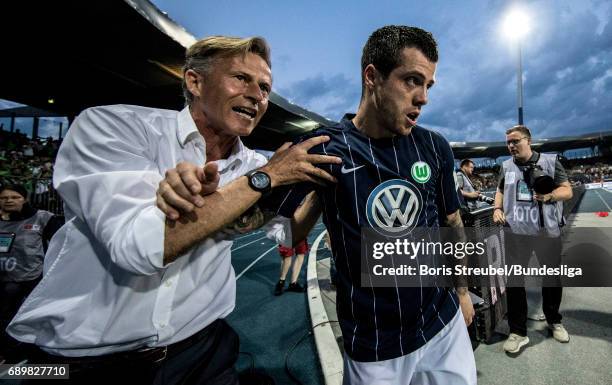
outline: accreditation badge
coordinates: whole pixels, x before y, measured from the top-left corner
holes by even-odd
[[[533,195],[531,190],[528,186],[526,182],[523,180],[519,180],[517,184],[516,195],[516,200],[522,202],[532,202],[533,200]]]
[[[0,233],[0,253],[8,253],[10,250],[16,235],[15,233],[1,232]]]

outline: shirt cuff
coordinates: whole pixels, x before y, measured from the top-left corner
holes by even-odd
[[[165,223],[166,219],[164,214],[155,206],[151,206],[144,209],[137,217],[134,223],[134,229],[140,233],[135,235],[136,255],[144,256],[148,259],[148,263],[156,269],[164,269],[163,259],[165,235]]]

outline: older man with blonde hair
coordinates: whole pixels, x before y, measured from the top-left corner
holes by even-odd
[[[53,184],[65,202],[66,222],[53,239],[46,257],[43,279],[24,303],[7,330],[16,339],[36,346],[31,362],[70,364],[70,379],[79,383],[118,381],[143,384],[203,383],[208,384],[236,384],[238,380],[233,366],[238,354],[238,336],[224,320],[235,305],[235,275],[230,258],[231,241],[221,231],[240,216],[274,185],[281,185],[320,178],[333,181],[332,177],[312,163],[335,162],[335,157],[307,155],[308,148],[327,140],[321,137],[290,149],[285,145],[273,156],[264,171],[256,170],[267,162],[265,158],[244,146],[239,137],[251,133],[267,110],[272,84],[270,53],[266,40],[258,37],[246,39],[216,36],[199,41],[187,50],[183,86],[187,105],[182,112],[126,105],[96,107],[85,110],[75,119],[58,154]],[[190,211],[189,215],[177,222],[178,212],[165,216],[156,206],[156,202],[173,194],[172,179],[162,180],[168,169],[185,170],[182,161],[198,165],[194,174],[199,187],[189,183],[191,201],[178,209]]]

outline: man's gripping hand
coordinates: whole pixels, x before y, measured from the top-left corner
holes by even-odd
[[[314,154],[307,153],[311,148],[318,145],[329,141],[329,136],[322,135],[313,137],[294,145],[288,142],[282,145],[275,153],[266,165],[260,169],[269,175],[271,180],[272,188],[279,186],[292,184],[300,182],[310,182],[321,185],[329,183],[335,183],[338,181],[332,175],[320,168],[315,166],[317,164],[338,164],[342,162],[341,158],[333,156]]]
[[[208,162],[202,167],[186,162],[181,162],[174,168],[166,171],[165,178],[160,183],[157,192],[157,206],[168,218],[175,220],[179,218],[181,212],[188,213],[194,210],[195,206],[201,207],[203,204],[202,196],[209,194],[217,190],[219,181],[218,165],[214,162]]]
[[[170,219],[177,220],[180,216],[193,211],[196,206],[200,208],[203,204],[202,196],[215,192],[219,182],[219,175],[216,163],[212,162],[207,163],[203,168],[191,163],[181,162],[173,169],[167,170],[165,179],[161,181],[157,193],[157,207]],[[322,185],[331,182],[335,183],[336,179],[327,172],[315,166],[315,164],[328,163],[341,163],[341,158],[327,155],[309,154],[308,150],[315,146],[328,141],[329,136],[317,136],[292,146],[291,143],[286,143],[278,149],[267,164],[259,169],[270,175],[272,187],[307,181]],[[257,228],[261,226],[260,216],[255,209],[248,217],[239,217],[235,223],[245,232],[249,229]],[[249,226],[242,226],[241,223],[249,223]]]

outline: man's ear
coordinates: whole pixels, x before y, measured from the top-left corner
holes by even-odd
[[[201,93],[200,88],[203,77],[198,73],[192,69],[188,69],[184,74],[185,83],[188,89],[192,94],[194,96],[200,97]]]
[[[374,86],[376,81],[376,77],[378,76],[378,72],[374,66],[373,64],[368,64],[364,70],[363,76],[364,80],[364,85],[366,89],[371,90],[372,90]]]

